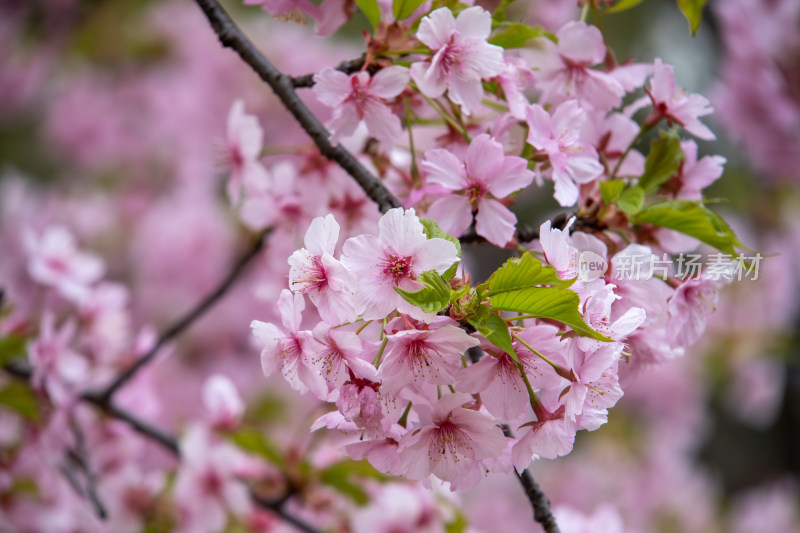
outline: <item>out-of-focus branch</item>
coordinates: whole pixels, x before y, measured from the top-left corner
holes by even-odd
[[[88,391],[84,395],[87,399],[100,406],[111,406],[111,399],[116,392],[148,364],[152,361],[162,348],[186,329],[206,312],[227,293],[252,259],[256,257],[263,248],[271,229],[267,229],[260,234],[247,252],[240,258],[227,275],[215,289],[183,316],[177,320],[161,334],[155,344],[140,358],[132,365],[118,375],[103,391]]]
[[[297,95],[293,78],[282,73],[261,53],[233,21],[228,14],[216,0],[194,0],[206,16],[223,46],[233,49],[272,89],[286,108],[309,135],[323,155],[336,163],[352,176],[365,192],[378,206],[383,213],[390,209],[401,206],[399,200],[385,187],[383,183],[368,170],[348,151],[339,144],[333,146],[330,141],[328,131]]]
[[[94,471],[91,467],[86,446],[84,434],[82,429],[74,417],[70,421],[71,428],[75,441],[75,449],[70,451],[69,457],[84,473],[86,481],[86,495],[92,504],[98,517],[105,520],[108,516],[104,505],[97,492],[97,481]]]
[[[346,74],[348,74],[359,71],[363,68],[366,56],[363,53],[362,56],[358,58],[343,61],[334,68]],[[314,75],[316,75],[312,73],[301,76],[291,78],[292,84],[294,88],[307,88],[315,86]]]
[[[142,435],[164,448],[176,457],[180,457],[181,453],[177,438],[173,435],[163,431],[110,402],[103,403],[102,398],[82,396],[80,400],[94,405],[107,414],[117,419],[125,422]],[[283,508],[287,498],[271,501],[264,499],[251,491],[250,495],[254,503],[260,507],[272,511],[286,522],[306,533],[320,533],[316,529],[298,518],[286,512]],[[92,496],[92,488],[95,483],[92,477],[85,492],[71,470],[65,466],[64,473],[68,480],[79,492],[88,497],[99,514],[101,509],[105,513],[103,506],[98,508],[99,499],[96,494]],[[10,374],[20,379],[29,380],[32,376],[32,370],[27,363],[17,361],[6,364],[3,368]],[[74,462],[83,461],[88,482],[89,478],[88,456],[81,459],[79,455],[75,453]],[[76,437],[76,441],[82,441],[83,437]]]

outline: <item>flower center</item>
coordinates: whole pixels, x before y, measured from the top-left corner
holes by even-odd
[[[384,276],[384,280],[392,280],[394,284],[397,284],[404,279],[415,279],[413,272],[412,256],[402,256],[394,254],[389,254],[382,267],[382,271]]]

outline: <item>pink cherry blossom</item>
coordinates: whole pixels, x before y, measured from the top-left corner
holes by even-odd
[[[324,217],[314,218],[305,235],[305,248],[295,251],[288,261],[290,266],[289,285],[293,291],[306,294],[318,310],[322,319],[333,325],[355,320],[359,314],[354,297],[354,288],[356,284],[356,277],[334,255],[339,236],[339,226],[333,216],[329,214]]]
[[[566,506],[559,506],[553,511],[560,529],[564,533],[593,533],[597,532],[610,533],[626,533],[627,531],[618,510],[608,504],[598,507],[592,514],[584,514],[577,510]]]
[[[227,183],[227,193],[234,206],[240,202],[242,187],[251,188],[268,181],[266,169],[260,161],[263,139],[263,131],[255,116],[245,114],[243,100],[236,100],[230,110],[227,121],[226,152],[226,160],[231,172],[231,176]]]
[[[428,183],[439,185],[457,194],[444,196],[434,201],[427,213],[447,232],[456,235],[460,235],[472,224],[472,213],[476,211],[476,232],[497,246],[505,246],[514,236],[516,217],[500,200],[532,183],[534,174],[527,169],[527,162],[519,157],[505,155],[502,145],[487,134],[481,134],[471,141],[462,163],[449,151],[442,149],[428,150],[420,167],[427,175]]]
[[[509,111],[513,117],[521,120],[525,120],[525,110],[530,103],[524,92],[527,88],[531,86],[534,80],[534,76],[530,65],[523,58],[514,56],[506,56],[506,68],[495,78],[501,87],[506,101],[509,107]]]
[[[29,274],[37,282],[54,288],[64,297],[72,301],[79,301],[87,295],[90,286],[99,280],[104,272],[104,264],[98,257],[79,251],[74,236],[63,226],[50,226],[38,238],[31,230],[25,233],[25,243],[29,258],[28,267]]]
[[[695,343],[705,331],[707,316],[714,311],[719,298],[718,289],[728,282],[724,279],[717,279],[707,272],[698,278],[689,278],[678,286],[668,303],[669,319],[667,328],[671,331],[677,345],[687,347]]]
[[[356,291],[356,299],[364,303],[363,318],[369,320],[383,318],[395,309],[419,319],[430,317],[404,299],[394,290],[395,286],[413,292],[423,287],[416,279],[423,272],[433,270],[442,273],[454,263],[459,260],[455,246],[449,241],[437,238],[428,239],[424,233],[424,229],[413,209],[394,208],[388,211],[378,222],[378,236],[362,235],[348,239],[344,244],[341,262],[356,275],[359,281]]]
[[[310,354],[311,361],[317,371],[328,384],[329,390],[332,394],[337,394],[340,387],[348,378],[351,372],[355,372],[360,375],[365,372],[365,367],[373,368],[371,364],[361,358],[364,351],[361,340],[354,332],[341,329],[334,329],[324,323],[319,323],[312,332],[316,341],[314,352]]]
[[[239,450],[225,443],[214,442],[211,436],[203,426],[191,426],[180,443],[181,463],[175,483],[175,500],[181,512],[180,531],[196,533],[215,533],[223,530],[228,520],[228,511],[239,517],[244,516],[250,512],[252,503],[246,487],[237,477],[237,471],[244,462],[244,457]]]
[[[622,96],[626,93],[618,81],[608,73],[590,68],[603,62],[607,53],[602,34],[597,27],[587,25],[581,21],[573,21],[562,26],[556,34],[557,44],[546,38],[537,39],[537,46],[532,48],[530,62],[535,71],[537,85],[542,91],[541,102],[557,104],[572,98],[578,99],[589,106],[601,111],[607,111],[620,105]]]
[[[709,186],[721,177],[726,160],[723,156],[715,155],[704,156],[698,160],[698,147],[694,141],[689,140],[680,142],[686,158],[682,164],[677,178],[672,178],[675,182],[675,196],[698,201],[702,199],[702,189]]]
[[[553,459],[571,453],[577,429],[576,423],[565,417],[562,408],[547,418],[524,424],[517,431],[517,440],[512,449],[512,459],[514,467],[520,472],[528,467],[531,461],[541,458]]]
[[[327,399],[329,390],[322,376],[314,369],[311,356],[318,348],[318,344],[309,331],[300,331],[301,314],[305,306],[302,294],[293,294],[284,288],[278,301],[278,307],[286,333],[273,324],[254,320],[251,324],[253,334],[263,345],[261,356],[261,365],[265,376],[269,376],[279,370],[292,387],[302,393],[309,391],[320,399]]]
[[[59,403],[69,400],[70,390],[85,382],[89,376],[90,367],[87,359],[75,351],[70,345],[76,333],[76,324],[69,321],[56,330],[54,316],[48,312],[43,315],[39,337],[28,346],[28,358],[33,370],[32,383],[35,388],[47,392],[54,402]]]
[[[481,399],[488,411],[502,421],[518,420],[527,413],[529,402],[529,396],[525,385],[516,363],[507,353],[496,350],[488,350],[483,358],[460,372],[458,376],[457,391],[481,394]]]
[[[422,19],[416,37],[434,52],[433,60],[411,64],[411,76],[423,94],[434,99],[448,91],[448,97],[455,103],[461,105],[463,113],[469,115],[480,106],[483,95],[482,78],[488,78],[500,74],[505,68],[502,48],[486,43],[491,31],[491,14],[483,8],[476,6],[463,10],[456,19],[448,8],[437,9]]]
[[[573,206],[578,199],[578,185],[589,183],[598,178],[604,170],[593,147],[580,138],[581,129],[588,117],[576,100],[569,100],[559,105],[551,115],[544,108],[537,104],[528,107],[526,115],[529,128],[527,141],[538,150],[546,152],[551,168],[551,175],[555,185],[555,199],[563,206]]]
[[[296,18],[301,22],[303,16],[307,16],[315,21],[315,32],[317,36],[324,37],[330,36],[350,18],[355,6],[347,0],[324,0],[320,3],[314,3],[308,0],[244,0],[244,5],[261,5],[264,10],[274,15],[284,15]]]
[[[231,429],[237,426],[244,412],[244,404],[233,382],[227,377],[221,374],[214,374],[205,381],[203,388],[203,402],[208,414],[209,420],[212,426],[225,429]]]
[[[372,505],[356,510],[352,515],[353,533],[438,533],[442,531],[442,525],[437,515],[436,495],[420,486],[398,483],[390,483],[382,486]]]
[[[480,460],[498,456],[506,447],[506,441],[501,430],[488,415],[461,407],[472,400],[471,396],[460,393],[445,395],[429,408],[421,405],[421,428],[404,436],[400,444],[400,453],[407,466],[406,477],[417,480],[425,478],[432,473],[444,481],[453,481],[461,479],[469,479],[479,482],[481,471]]]
[[[352,135],[360,123],[364,122],[370,134],[388,147],[401,135],[401,125],[400,120],[383,101],[398,96],[404,89],[409,81],[408,69],[398,66],[391,66],[381,70],[372,77],[367,72],[362,71],[348,75],[332,68],[327,67],[314,76],[315,84],[313,89],[318,99],[327,106],[334,108],[334,117],[327,125],[331,130],[331,142],[336,143],[339,139]]]
[[[461,366],[461,357],[468,348],[477,345],[479,341],[454,325],[446,325],[432,330],[416,330],[412,329],[401,331],[389,336],[378,374],[379,379],[384,382],[383,389],[389,394],[396,394],[402,389],[420,380],[437,385],[449,384],[454,380],[455,374]]]
[[[673,66],[663,64],[659,57],[654,60],[653,76],[650,82],[650,86],[647,92],[652,102],[654,109],[647,121],[653,125],[665,117],[668,122],[677,123],[690,133],[703,140],[712,140],[716,138],[709,128],[702,123],[698,118],[712,113],[713,109],[706,98],[698,94],[691,94],[681,88],[676,87]]]

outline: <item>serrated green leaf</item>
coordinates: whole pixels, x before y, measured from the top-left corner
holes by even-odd
[[[630,9],[639,5],[644,0],[619,0],[618,2],[608,9],[604,10],[603,13],[616,13],[624,11]]]
[[[640,211],[644,204],[645,192],[641,187],[637,186],[625,188],[616,200],[616,204],[623,212],[630,214],[634,214]]]
[[[513,291],[500,293],[489,298],[494,309],[519,312],[536,317],[555,320],[571,327],[578,335],[586,336],[603,341],[610,341],[611,339],[593,330],[584,320],[578,310],[580,299],[578,294],[568,289],[553,287],[534,287]]]
[[[398,287],[394,287],[395,291],[399,293],[405,300],[421,309],[427,313],[437,313],[445,308],[449,304],[451,297],[451,291],[450,287],[438,273],[432,270],[424,272],[420,275],[417,281],[423,283],[425,287],[415,292],[407,291]]]
[[[34,421],[38,420],[38,403],[35,394],[24,384],[16,381],[12,381],[5,386],[0,392],[0,405],[15,411],[27,419]]]
[[[625,187],[625,182],[618,180],[612,180],[614,181],[601,182],[600,187],[601,195],[605,204],[609,205],[614,202]]]
[[[737,253],[736,247],[745,248],[727,223],[718,215],[700,203],[687,200],[675,200],[656,203],[649,206],[635,216],[634,223],[647,223],[681,232],[734,257]]]
[[[245,428],[237,431],[229,436],[230,440],[237,446],[243,450],[262,457],[274,464],[282,466],[285,461],[278,446],[257,429]]]
[[[425,0],[393,0],[392,9],[395,20],[402,20],[410,16]]]
[[[381,12],[379,4],[377,0],[355,0],[356,3],[361,10],[365,15],[373,27],[377,28],[380,23],[381,16]]]
[[[519,363],[519,359],[514,351],[508,326],[504,319],[498,315],[493,313],[489,313],[481,318],[471,316],[468,320],[471,325],[482,335],[494,345],[510,355],[515,361]]]
[[[551,266],[545,266],[537,259],[528,253],[524,253],[520,258],[512,258],[508,260],[492,274],[487,282],[491,296],[498,293],[545,285],[560,287],[569,287],[575,280],[561,280],[556,270]]]
[[[694,36],[699,28],[702,18],[703,9],[707,2],[707,0],[677,0],[678,7],[689,23],[692,36]]]
[[[686,158],[680,144],[680,138],[674,129],[667,132],[659,131],[659,138],[653,141],[646,159],[644,172],[638,181],[638,185],[647,193],[655,192],[674,175],[678,172],[681,164]]]
[[[16,335],[10,335],[0,339],[0,367],[5,365],[14,359],[24,356],[26,352],[26,339]]]
[[[540,37],[547,37],[552,39],[553,35],[542,27],[537,25],[528,25],[523,23],[515,22],[503,26],[489,38],[488,43],[507,49],[518,48],[523,47],[532,39]]]

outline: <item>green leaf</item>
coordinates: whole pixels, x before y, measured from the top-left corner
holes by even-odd
[[[556,287],[532,287],[519,290],[501,293],[490,297],[492,307],[497,310],[515,311],[541,318],[552,319],[570,326],[578,335],[585,336],[604,341],[610,341],[611,339],[593,330],[584,320],[578,310],[580,299],[577,293],[570,290]]]
[[[514,351],[508,326],[504,319],[497,314],[491,313],[486,316],[480,318],[476,316],[468,318],[468,322],[482,335],[494,345],[510,355],[515,361],[519,363],[519,359]]]
[[[687,200],[671,200],[657,203],[649,206],[636,215],[634,219],[634,223],[647,223],[681,232],[723,252],[733,256],[737,255],[736,247],[745,248],[741,243],[733,231],[721,217],[700,203]]]
[[[381,14],[380,7],[377,0],[355,0],[356,3],[361,10],[366,16],[372,26],[376,28],[380,24]]]
[[[618,180],[612,180],[614,181],[601,182],[600,185],[601,195],[605,204],[609,205],[615,201],[625,187],[625,182]]]
[[[428,239],[441,238],[449,241],[455,245],[459,258],[461,255],[461,246],[458,238],[451,235],[440,228],[435,220],[430,219],[420,218],[420,221],[423,226],[424,232]]]
[[[552,33],[537,25],[533,26],[518,22],[514,22],[503,26],[488,39],[489,43],[506,49],[523,47],[532,39],[540,37],[547,37],[552,39],[554,37]]]
[[[455,517],[449,522],[445,523],[445,533],[464,533],[468,528],[469,523],[463,513],[457,510],[456,509]]]
[[[537,259],[528,253],[524,253],[521,258],[512,258],[508,260],[496,271],[489,278],[488,283],[490,295],[543,285],[562,287],[569,287],[575,280],[563,280],[559,278],[556,270],[550,266],[545,266]]]
[[[259,430],[249,428],[245,428],[237,431],[229,436],[230,440],[240,448],[246,451],[262,457],[274,464],[281,466],[284,464],[284,459],[278,446],[270,440]]]
[[[346,460],[335,464],[322,471],[320,478],[322,482],[332,487],[349,496],[359,505],[363,505],[369,502],[369,496],[363,488],[364,483],[360,480],[353,480],[351,476],[368,477],[381,481],[385,481],[390,478],[375,469],[365,461]]]
[[[392,9],[395,20],[402,20],[410,16],[425,0],[393,0]]]
[[[12,381],[4,388],[0,392],[0,405],[8,408],[33,421],[38,420],[38,403],[35,394],[24,384],[16,381]]]
[[[639,5],[644,0],[620,0],[610,8],[605,10],[603,13],[616,13],[624,11],[630,9]]]
[[[633,186],[625,189],[616,199],[616,203],[619,208],[626,213],[630,214],[634,214],[640,211],[644,204],[645,192],[640,186]]]
[[[14,359],[24,356],[26,352],[26,339],[22,337],[14,335],[10,335],[6,337],[0,338],[0,367],[5,365]]]
[[[429,239],[438,238],[444,239],[454,244],[455,245],[458,257],[461,257],[462,250],[461,249],[460,241],[455,237],[446,232],[439,227],[436,221],[429,219],[420,218],[425,234]],[[450,281],[456,275],[459,263],[456,262],[442,274],[442,278],[446,281]]]
[[[699,28],[702,17],[702,12],[707,0],[677,0],[678,7],[689,23],[692,36],[694,36]]]
[[[451,291],[450,287],[436,271],[431,270],[422,273],[418,279],[425,287],[415,292],[407,291],[398,287],[394,287],[395,291],[399,293],[406,301],[420,308],[427,313],[437,313],[445,308],[449,304],[451,296]]]
[[[674,129],[667,132],[659,131],[659,138],[653,141],[645,163],[645,169],[637,184],[647,193],[655,192],[673,176],[677,173],[685,156],[680,144],[680,138]]]

